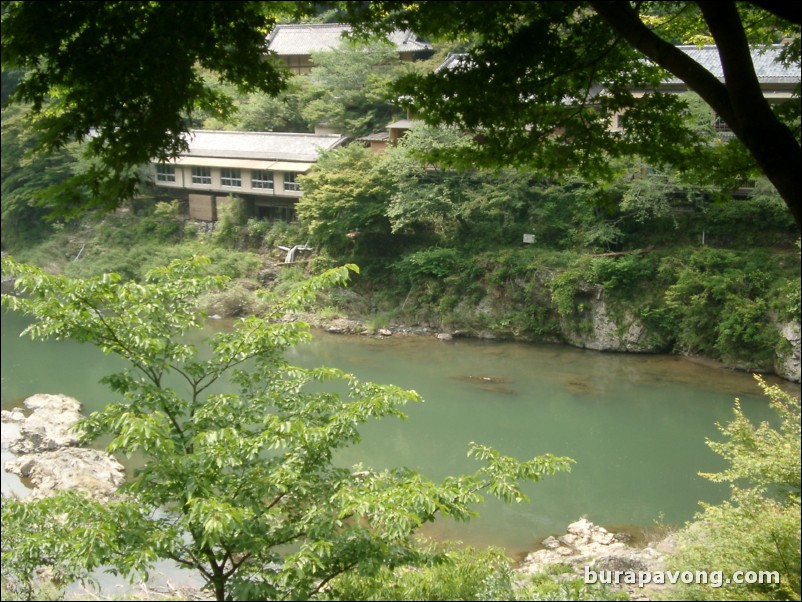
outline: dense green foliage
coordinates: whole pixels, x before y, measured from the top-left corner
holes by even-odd
[[[571,459],[547,454],[521,462],[480,444],[471,444],[469,454],[484,464],[474,474],[448,477],[438,484],[409,469],[376,471],[364,467],[342,468],[333,463],[334,451],[359,442],[358,426],[372,419],[389,416],[402,417],[401,405],[421,400],[414,391],[360,381],[353,376],[331,368],[304,369],[287,365],[283,352],[311,337],[307,323],[281,320],[287,313],[303,309],[321,288],[346,282],[350,265],[304,281],[287,294],[269,297],[264,315],[243,318],[231,332],[219,332],[209,339],[210,357],[186,340],[199,327],[198,296],[223,286],[223,278],[205,274],[202,260],[178,262],[148,272],[144,283],[123,280],[115,273],[81,281],[48,274],[4,257],[2,274],[13,276],[19,296],[3,295],[3,305],[35,317],[24,333],[36,339],[53,338],[89,342],[125,360],[129,368],[103,378],[115,398],[80,424],[85,443],[110,438],[109,451],[139,456],[142,466],[123,488],[121,497],[108,503],[66,495],[40,502],[3,501],[3,569],[6,579],[28,584],[39,566],[51,566],[56,580],[69,579],[103,565],[120,574],[144,573],[156,559],[170,559],[199,573],[216,599],[307,599],[319,596],[336,577],[351,572],[368,576],[382,569],[430,563],[432,554],[414,544],[417,528],[441,515],[468,521],[484,491],[509,502],[527,499],[519,485],[570,468]],[[345,393],[324,392],[316,385],[340,383]]]
[[[305,79],[306,83],[301,112],[311,129],[317,124],[322,124],[344,135],[355,138],[379,131],[396,116],[401,114],[399,109],[392,104],[388,95],[390,82],[403,70],[401,61],[394,49],[376,44],[367,45],[346,44],[336,51],[313,53],[311,59],[314,65],[310,73]]]
[[[398,75],[414,69],[413,65],[403,63],[395,51],[377,42],[369,43],[345,43],[339,48],[323,52],[314,52],[311,56],[313,67],[308,75],[294,78],[288,82],[287,88],[277,95],[262,93],[244,95],[231,86],[221,86],[235,100],[236,113],[225,119],[208,112],[201,112],[204,129],[229,129],[254,131],[313,132],[319,125],[354,139],[381,130],[386,124],[402,116],[402,112],[390,99],[390,84]]]
[[[363,33],[374,36],[398,29],[448,41],[469,51],[471,58],[438,73],[410,73],[397,87],[394,97],[414,107],[428,123],[457,126],[476,135],[481,143],[460,149],[472,165],[525,165],[541,167],[549,174],[582,168],[584,177],[612,176],[610,158],[637,155],[683,168],[716,163],[705,140],[683,120],[681,98],[652,92],[669,73],[681,79],[727,122],[753,161],[750,167],[762,171],[779,191],[799,227],[802,200],[795,172],[800,160],[798,99],[780,103],[776,112],[763,96],[750,65],[749,45],[791,39],[781,58],[786,65],[800,65],[799,14],[762,3],[695,3],[497,2],[375,2],[293,2],[179,3],[6,2],[2,11],[2,67],[23,73],[11,100],[31,103],[42,150],[57,149],[72,141],[85,141],[89,156],[100,159],[77,179],[94,193],[87,198],[58,199],[63,212],[84,206],[116,207],[137,188],[136,168],[149,160],[172,158],[186,146],[184,136],[198,110],[225,120],[231,113],[231,93],[208,76],[246,92],[259,91],[274,99],[287,87],[288,73],[266,55],[266,36],[276,19],[306,16],[334,6]],[[319,58],[318,89],[298,110],[309,120],[329,119],[353,133],[364,133],[380,115],[385,94],[371,85],[392,78],[392,71],[375,70],[371,52],[335,66],[324,63],[341,60],[335,53]],[[674,47],[674,43],[714,39],[727,74],[723,82]],[[622,131],[609,131],[611,118],[626,111],[627,127]],[[329,85],[343,92],[337,100]]]
[[[23,107],[11,106],[2,110],[2,150],[0,162],[0,200],[2,211],[2,244],[13,246],[29,245],[51,233],[53,224],[46,219],[53,207],[53,198],[43,191],[51,187],[57,188],[76,173],[79,162],[74,155],[74,149],[65,149],[47,156],[30,156],[37,145],[37,136],[32,132]],[[61,194],[82,196],[81,190],[60,190]]]
[[[722,156],[683,119],[684,101],[676,95],[659,92],[662,80],[678,78],[730,126],[735,136],[731,156],[750,157],[740,177],[761,171],[778,190],[800,229],[802,225],[802,188],[795,175],[802,158],[800,147],[800,107],[798,97],[770,103],[764,96],[752,65],[750,46],[791,40],[782,50],[782,63],[800,68],[800,13],[759,2],[676,3],[630,2],[425,2],[341,3],[347,19],[365,33],[405,28],[432,39],[464,42],[466,54],[449,69],[404,77],[395,86],[400,99],[430,125],[455,127],[476,135],[476,143],[451,152],[452,161],[464,165],[525,165],[541,169],[548,175],[579,171],[588,179],[610,180],[615,158],[641,156],[656,166],[667,164],[683,170],[699,165],[714,166]],[[725,76],[720,78],[674,45],[703,42],[716,44]],[[612,131],[608,126],[622,113],[627,121],[623,131]]]
[[[372,266],[375,262],[371,257],[384,257],[395,252],[393,242],[390,236],[390,222],[385,214],[388,201],[389,188],[385,179],[376,169],[376,156],[357,144],[325,154],[322,158],[317,168],[301,179],[305,195],[296,205],[299,218],[308,228],[314,244],[322,246],[336,259],[348,257],[365,266]]]
[[[523,170],[456,170],[426,161],[471,140],[456,131],[419,128],[411,130],[399,144],[379,156],[356,146],[331,151],[304,180],[305,194],[297,209],[312,242],[336,262],[354,261],[366,266],[371,282],[381,281],[386,298],[377,307],[402,323],[427,322],[440,327],[515,336],[560,338],[574,332],[584,336],[591,331],[591,314],[601,298],[622,328],[636,320],[646,326],[646,348],[708,355],[744,367],[770,369],[782,343],[775,323],[799,319],[799,261],[791,246],[795,228],[780,199],[758,184],[748,198],[721,200],[713,190],[692,186],[673,170],[652,170],[641,161],[620,164],[617,182],[599,186],[576,176],[562,181],[547,180]],[[525,234],[534,235],[534,244],[521,243]]]
[[[203,70],[244,91],[260,91],[274,96],[286,86],[287,73],[273,60],[265,60],[266,36],[277,15],[291,6],[284,3],[236,2],[205,4],[174,2],[53,2],[49,3],[5,2],[2,9],[2,67],[23,70],[23,75],[10,99],[28,103],[39,135],[38,147],[46,152],[59,149],[71,142],[83,142],[89,157],[99,160],[73,181],[75,186],[87,186],[93,193],[85,198],[55,199],[61,212],[74,214],[87,207],[115,208],[135,191],[138,184],[137,168],[154,158],[168,159],[187,147],[184,137],[194,110],[209,111],[223,118],[231,112],[231,98],[205,80]]]
[[[707,441],[710,448],[727,460],[728,467],[720,473],[701,475],[714,481],[729,483],[731,487],[730,499],[719,505],[702,504],[703,510],[690,525],[680,533],[679,549],[672,562],[675,567],[684,570],[720,570],[725,575],[734,575],[736,571],[775,572],[779,573],[779,582],[745,584],[727,583],[721,588],[688,587],[681,594],[687,599],[712,600],[795,600],[800,598],[800,457],[800,401],[775,386],[769,386],[759,379],[759,383],[779,418],[779,429],[763,422],[755,427],[745,415],[736,399],[733,421],[718,427],[724,437],[724,441]]]

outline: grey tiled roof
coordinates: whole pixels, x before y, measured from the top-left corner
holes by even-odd
[[[308,55],[314,52],[331,50],[340,46],[344,39],[343,35],[350,30],[350,26],[345,24],[280,24],[275,26],[268,38],[269,49],[281,56],[289,56]],[[410,32],[397,31],[390,34],[388,38],[395,46],[399,52],[410,52],[431,50],[431,46]]]
[[[221,131],[217,130],[192,130],[189,137],[189,150],[186,155],[196,157],[214,157],[300,161],[305,162],[316,161],[322,151],[329,150],[338,146],[345,141],[345,137],[334,134],[327,135],[290,133]]]
[[[469,55],[465,53],[449,53],[444,61],[435,69],[435,73],[445,70],[452,70],[459,67],[468,66]]]
[[[783,47],[779,44],[751,49],[751,55],[757,77],[761,82],[770,83],[791,83],[800,81],[800,72],[798,68],[786,68],[776,60]],[[678,46],[678,48],[709,71],[716,77],[723,80],[723,72],[717,47],[713,45],[698,46]],[[674,83],[680,81],[673,78],[667,81]]]
[[[415,120],[407,119],[402,119],[389,124],[385,127],[388,129],[410,129],[420,124],[420,122]]]
[[[380,142],[389,140],[389,132],[379,132],[373,133],[359,138],[356,140],[363,141],[375,141]]]
[[[432,50],[432,46],[417,36],[412,32],[407,30],[405,31],[394,31],[389,34],[388,38],[396,47],[399,52],[406,52],[425,51]]]
[[[764,83],[786,83],[791,84],[800,82],[800,72],[798,68],[787,68],[776,61],[783,46],[779,45],[772,45],[761,48],[753,48],[751,52],[753,62],[758,79]],[[677,47],[713,74],[716,78],[723,79],[723,72],[717,47],[713,45],[699,46],[679,46]],[[448,70],[469,66],[469,54],[449,54],[442,64],[435,71]],[[668,78],[665,83],[679,84],[681,80],[674,78]]]

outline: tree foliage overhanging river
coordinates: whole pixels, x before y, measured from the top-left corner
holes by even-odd
[[[771,419],[772,413],[751,375],[706,366],[675,356],[605,354],[562,346],[467,340],[443,342],[434,339],[394,337],[383,339],[316,333],[313,343],[293,350],[290,362],[305,366],[327,365],[350,371],[364,379],[418,390],[426,402],[406,409],[409,421],[386,419],[363,428],[364,442],[340,453],[340,461],[348,466],[361,462],[378,468],[408,466],[434,478],[476,470],[477,464],[466,457],[468,442],[477,441],[523,459],[547,452],[576,459],[572,473],[560,474],[527,488],[532,503],[507,505],[490,500],[478,509],[481,516],[467,525],[439,520],[426,534],[478,545],[502,545],[511,555],[532,549],[546,534],[558,532],[582,515],[599,524],[616,527],[651,527],[657,520],[676,525],[692,517],[699,501],[718,502],[726,496],[726,488],[702,479],[696,472],[721,470],[723,463],[705,446],[705,438],[719,438],[715,423],[731,419],[734,398],[740,398],[746,414],[755,421]],[[17,336],[26,322],[22,317],[4,312],[2,318],[2,405],[5,410],[33,393],[64,393],[82,400],[86,413],[101,408],[111,393],[97,381],[122,364],[92,347],[71,342],[32,342]],[[785,383],[784,387],[799,396],[799,386]],[[209,322],[210,330],[225,324]]]

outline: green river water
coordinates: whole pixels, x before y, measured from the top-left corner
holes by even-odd
[[[752,376],[673,356],[607,354],[554,345],[466,340],[444,342],[431,338],[394,336],[382,339],[317,333],[312,343],[292,351],[289,360],[303,366],[326,365],[347,370],[364,379],[415,389],[426,401],[406,409],[408,420],[387,419],[365,426],[363,443],[340,454],[337,460],[347,466],[360,462],[378,468],[407,465],[433,478],[477,470],[478,464],[465,456],[470,441],[477,441],[523,459],[548,452],[577,460],[571,473],[559,474],[527,487],[530,503],[507,505],[491,500],[478,508],[482,516],[468,524],[442,521],[426,531],[431,537],[454,539],[475,545],[500,545],[514,556],[533,549],[545,535],[563,532],[566,525],[582,516],[609,528],[640,530],[660,522],[680,525],[698,511],[698,501],[719,502],[727,489],[702,479],[696,472],[720,470],[724,464],[705,446],[705,439],[719,437],[714,423],[731,418],[734,397],[739,397],[747,414],[756,421],[773,417]],[[81,399],[87,412],[103,407],[111,395],[97,380],[123,364],[90,346],[68,342],[32,342],[18,336],[26,321],[5,311],[2,317],[2,405],[5,410],[33,393],[63,393]],[[3,490],[14,486],[4,472]],[[800,386],[784,384],[785,388],[798,395]]]

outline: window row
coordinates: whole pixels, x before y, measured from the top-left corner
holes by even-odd
[[[274,172],[266,170],[251,170],[251,186],[253,189],[274,190]],[[235,168],[221,168],[221,186],[230,187],[242,187],[242,180],[241,169]],[[201,185],[212,185],[211,167],[192,167],[191,174],[192,184]],[[159,164],[156,167],[156,181],[161,182],[176,182],[175,165]],[[284,172],[284,191],[300,191],[300,183],[296,181],[297,174],[293,172]]]

